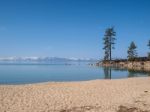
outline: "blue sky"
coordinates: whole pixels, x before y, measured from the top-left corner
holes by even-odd
[[[113,57],[125,58],[127,55],[127,49],[131,41],[135,41],[138,47],[137,51],[140,56],[145,56],[149,50],[146,45],[148,40],[150,39],[150,0],[0,0],[0,57],[19,56],[49,56],[66,57],[89,58],[103,58],[103,49],[102,51],[103,44],[102,40],[104,32],[107,27],[114,26],[117,33],[116,48],[113,52]]]

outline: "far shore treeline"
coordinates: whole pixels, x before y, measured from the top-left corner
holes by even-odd
[[[137,51],[137,46],[134,41],[131,41],[131,42],[127,50],[127,58],[125,59],[120,59],[112,60],[112,50],[115,49],[114,44],[115,46],[116,35],[116,31],[115,33],[114,27],[110,27],[106,29],[105,32],[103,39],[104,48],[103,46],[104,54],[104,56],[103,61],[107,61],[111,62],[112,61],[117,61],[115,60],[120,61],[149,61],[150,59],[150,52],[148,52],[148,55],[144,57],[139,57]],[[148,44],[147,45],[150,50],[150,40],[148,40]]]

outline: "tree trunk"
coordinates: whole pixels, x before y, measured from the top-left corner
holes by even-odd
[[[110,60],[109,60],[111,63],[111,44],[110,47]]]
[[[110,60],[109,60],[111,63],[111,36],[110,38],[110,42],[109,40],[110,44],[109,42],[110,46],[109,44],[110,49],[109,47],[110,55],[109,53],[110,57]]]

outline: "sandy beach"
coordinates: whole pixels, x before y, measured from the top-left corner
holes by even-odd
[[[17,85],[0,85],[0,112],[150,112],[150,79],[149,77],[145,77],[143,78],[131,78],[125,79],[103,80],[94,80],[90,81],[72,82],[51,82],[35,84]]]

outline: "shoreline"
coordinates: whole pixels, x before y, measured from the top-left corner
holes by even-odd
[[[52,84],[62,84],[67,83],[65,84],[74,83],[84,83],[88,82],[101,81],[112,81],[123,80],[134,79],[149,78],[150,78],[149,76],[141,76],[137,77],[129,77],[119,78],[105,79],[94,79],[88,80],[74,81],[51,81],[41,82],[25,83],[21,84],[23,83],[13,84],[0,84],[0,88],[2,86],[28,86],[37,85]]]
[[[150,61],[149,60],[147,61],[137,60],[139,61],[134,61],[120,60],[114,60],[110,62],[108,61],[104,62],[106,61],[101,61],[96,63],[95,66],[110,67],[121,68],[130,70],[143,71],[150,72]]]
[[[146,112],[150,112],[150,77],[136,77],[136,78],[114,79],[109,80],[107,79],[102,79],[86,81],[64,82],[49,82],[19,85],[0,85],[0,110],[3,112],[7,111],[16,112],[27,112],[25,111],[40,112],[42,111],[47,112],[102,112],[127,112],[125,111],[120,111],[123,109],[129,111],[129,109],[133,108],[136,110],[141,110]],[[135,111],[130,111],[133,112]]]

